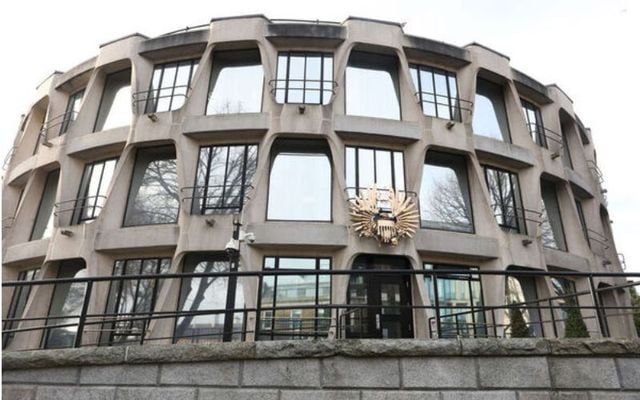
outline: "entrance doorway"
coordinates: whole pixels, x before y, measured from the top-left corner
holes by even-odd
[[[351,275],[347,296],[348,305],[363,305],[368,307],[358,307],[348,308],[344,315],[345,337],[350,338],[413,338],[412,309],[404,306],[411,306],[411,285],[410,274],[386,273],[375,274]],[[363,255],[356,258],[353,264],[353,270],[394,270],[411,269],[410,262],[404,257]]]

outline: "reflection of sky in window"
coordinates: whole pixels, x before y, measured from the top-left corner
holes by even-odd
[[[346,114],[351,115],[374,117],[392,119],[400,119],[400,111],[398,97],[396,92],[391,74],[387,71],[382,70],[368,69],[349,66],[346,70]]]
[[[479,135],[486,136],[500,140],[503,140],[495,109],[492,102],[489,98],[479,94],[477,94],[475,100],[472,126],[475,134]]]
[[[423,214],[423,219],[436,219],[432,209],[434,203],[438,193],[436,189],[448,182],[457,182],[457,178],[453,170],[447,167],[432,165],[425,165],[425,169],[422,182],[420,196],[421,200],[421,211]],[[455,191],[456,196],[462,196],[459,185],[455,185],[450,189]]]
[[[215,83],[207,108],[206,115],[218,114],[237,113],[260,112],[261,108],[263,77],[262,65],[251,65],[249,66],[241,66],[225,67],[220,73]]]
[[[327,156],[323,154],[291,154],[281,153],[274,159],[269,184],[268,219],[299,220],[331,220],[331,167]]]

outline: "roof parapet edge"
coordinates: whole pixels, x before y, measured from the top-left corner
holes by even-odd
[[[487,46],[481,44],[477,42],[472,42],[462,47],[466,48],[470,46],[477,46],[489,51],[510,61],[510,57]]]
[[[138,36],[144,39],[149,39],[149,37],[145,35],[138,32],[136,32],[131,34],[112,40],[99,45],[99,49],[119,41],[127,39],[133,37]]]

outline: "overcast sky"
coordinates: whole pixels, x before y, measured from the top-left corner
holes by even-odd
[[[545,84],[556,83],[573,99],[575,109],[585,124],[592,129],[609,199],[609,209],[618,250],[626,255],[628,270],[640,271],[640,211],[639,171],[640,151],[639,107],[640,91],[640,0],[611,0],[463,1],[459,0],[419,1],[324,0],[314,1],[181,1],[115,0],[94,2],[86,1],[24,1],[4,1],[0,9],[0,31],[2,58],[0,69],[4,96],[0,96],[0,150],[4,157],[12,143],[21,115],[27,112],[36,86],[55,70],[64,71],[97,54],[99,44],[136,32],[152,36],[183,27],[206,23],[213,17],[260,13],[272,18],[316,19],[341,21],[352,15],[407,23],[405,32],[462,46],[474,40],[509,56],[513,66]]]

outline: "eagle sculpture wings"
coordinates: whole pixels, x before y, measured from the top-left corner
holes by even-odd
[[[374,237],[382,244],[398,245],[398,240],[406,236],[412,237],[415,233],[418,226],[419,214],[413,198],[406,196],[405,192],[397,192],[390,188],[379,192],[374,184],[359,194],[350,204],[350,214],[352,222],[352,228],[362,237]]]

